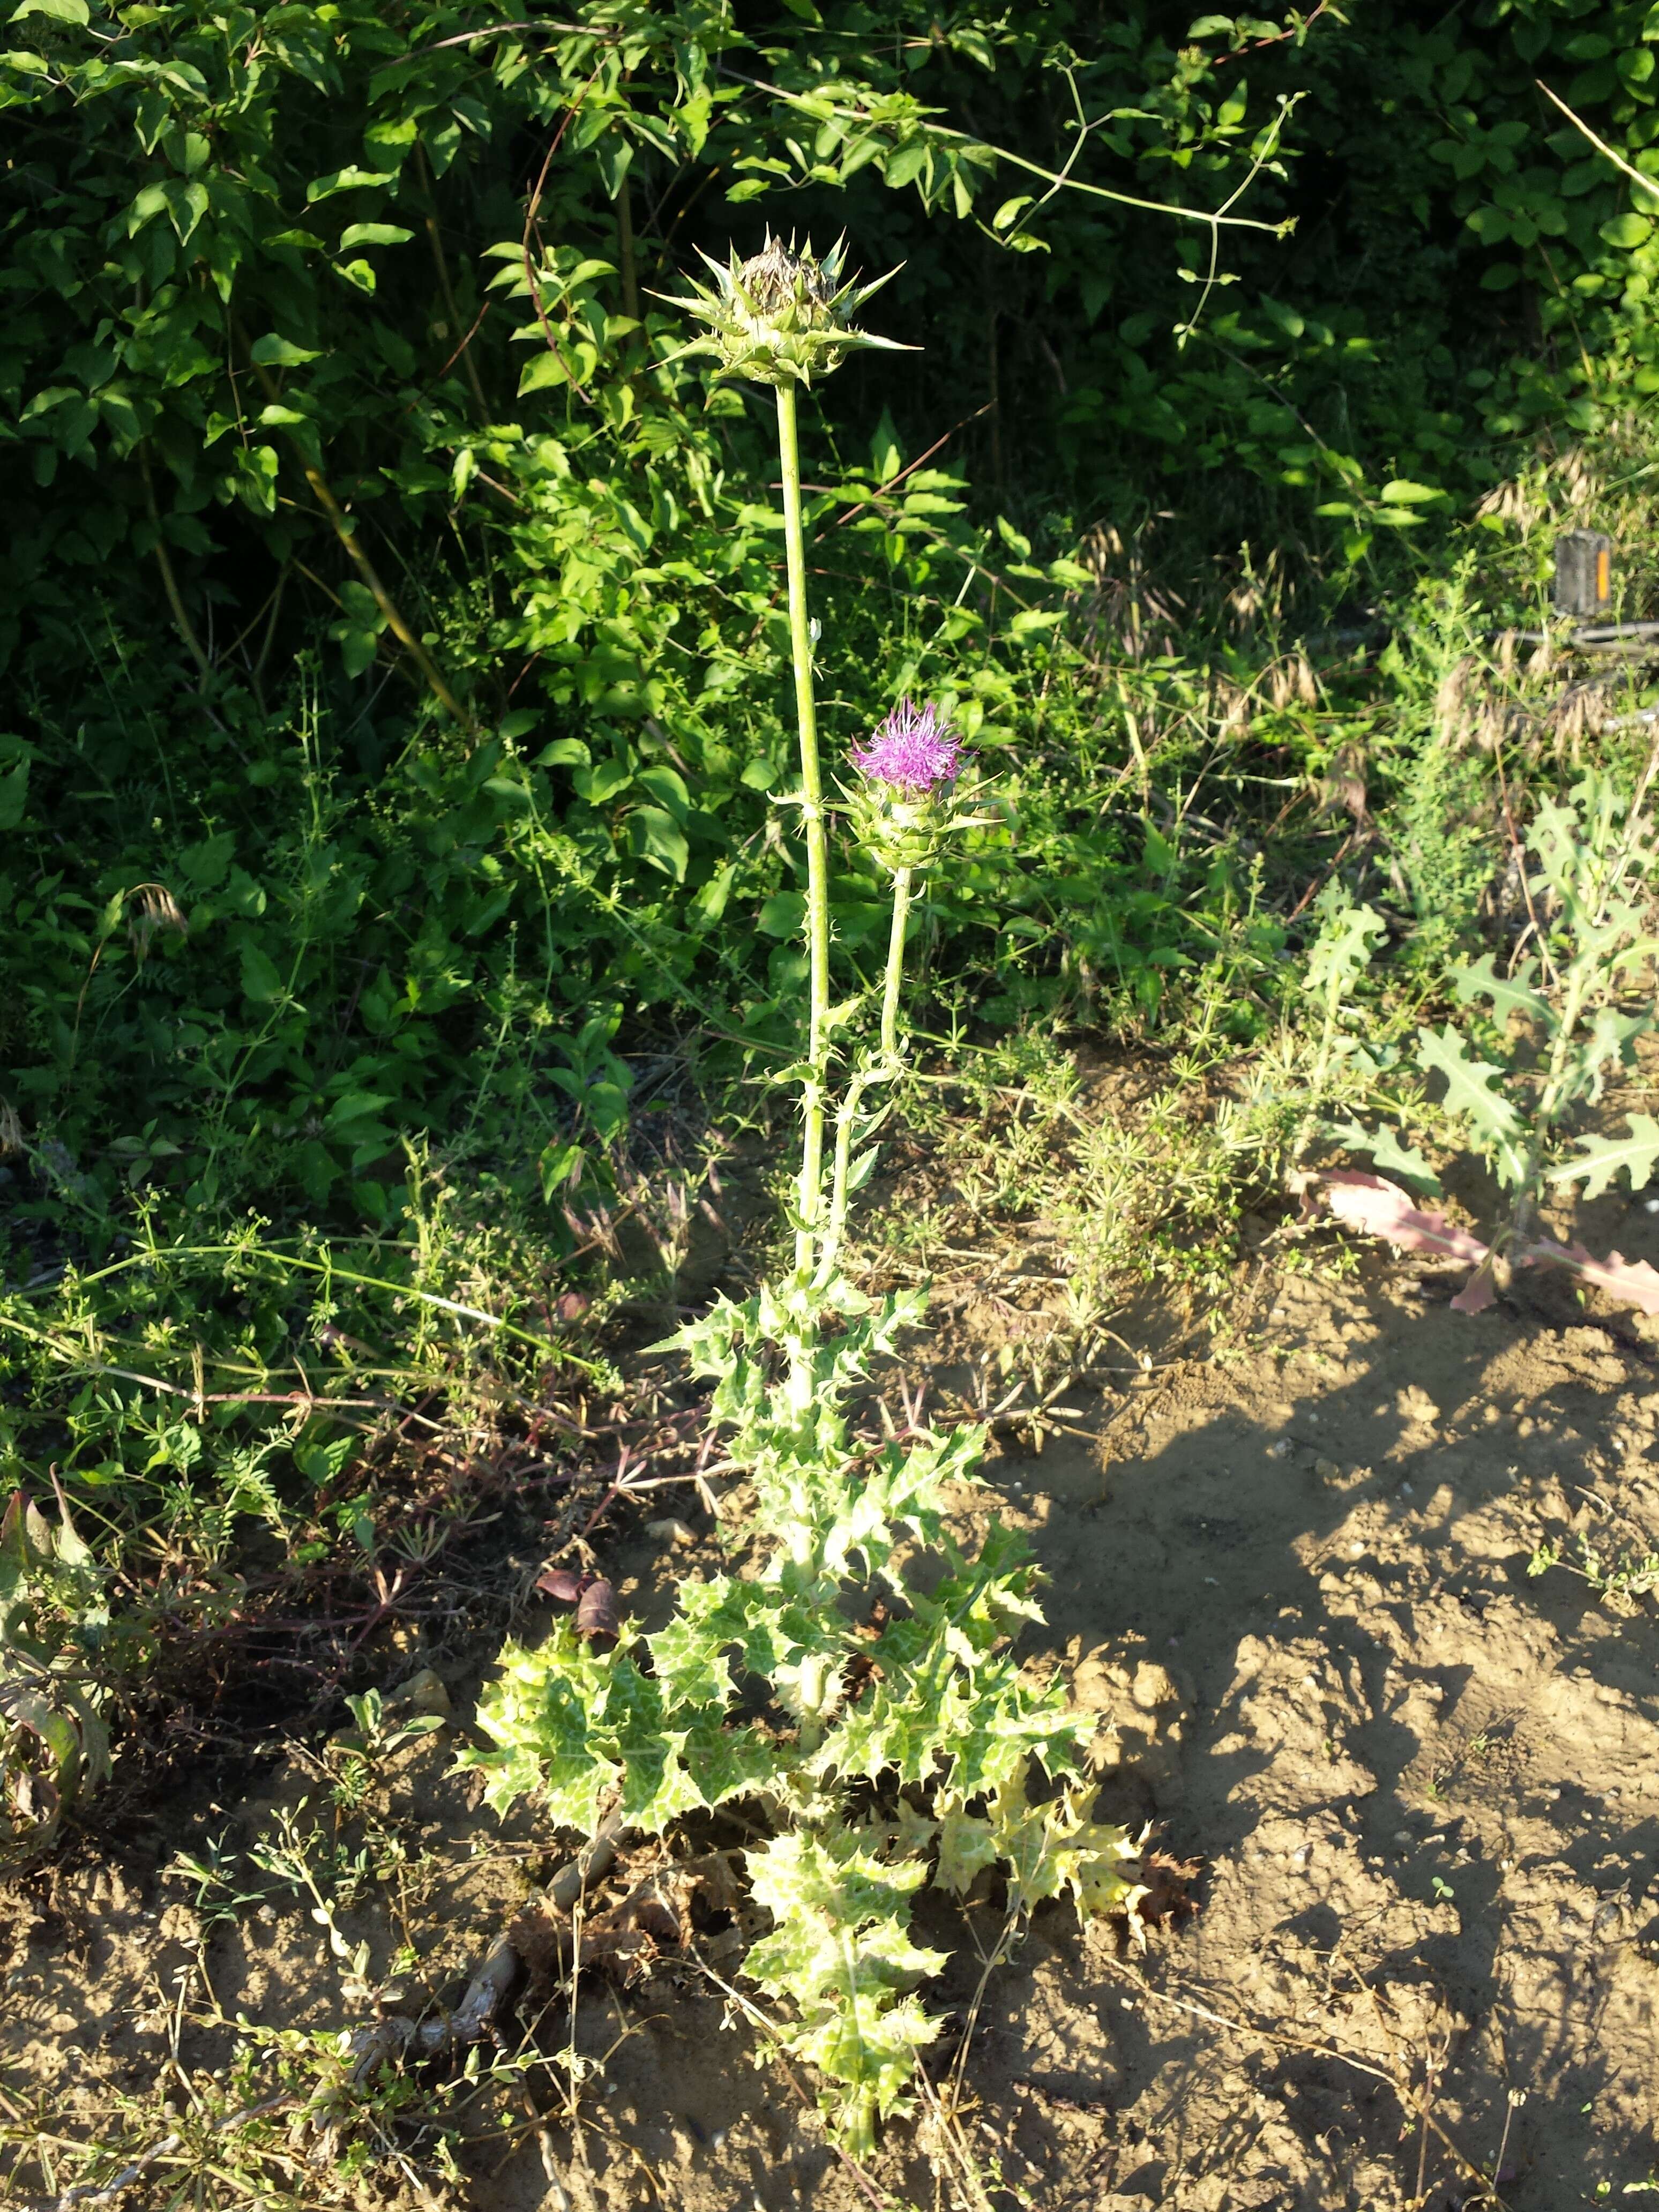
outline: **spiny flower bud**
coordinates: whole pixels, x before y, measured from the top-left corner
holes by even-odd
[[[897,270],[866,285],[842,278],[846,241],[840,240],[819,262],[809,243],[798,252],[793,237],[787,248],[768,231],[762,252],[740,264],[733,248],[728,267],[701,255],[716,280],[711,287],[694,283],[691,298],[656,295],[707,322],[709,330],[670,358],[712,352],[721,363],[721,373],[772,386],[801,383],[830,374],[850,351],[864,349],[915,350],[854,327],[849,319]]]

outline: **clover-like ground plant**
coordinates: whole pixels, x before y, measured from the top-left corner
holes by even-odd
[[[779,2040],[818,2071],[827,2123],[851,2154],[869,2152],[879,2119],[905,2109],[919,2055],[939,2031],[916,1992],[947,1960],[912,1935],[912,1905],[927,1885],[960,1898],[981,1875],[1000,1869],[1012,1914],[1067,1893],[1083,1912],[1133,1912],[1136,1846],[1122,1829],[1091,1820],[1091,1724],[1069,1709],[1062,1684],[1036,1682],[1012,1656],[1013,1638],[1040,1614],[1024,1540],[994,1522],[975,1555],[960,1550],[945,1526],[945,1488],[970,1476],[983,1444],[981,1431],[916,1431],[866,1449],[850,1433],[851,1402],[925,1309],[915,1291],[871,1300],[840,1263],[849,1201],[874,1162],[873,1137],[902,1062],[901,1005],[907,918],[915,890],[956,835],[986,817],[959,791],[960,746],[938,710],[905,701],[850,760],[847,816],[892,880],[892,928],[878,1013],[830,1003],[830,865],[813,700],[794,422],[795,390],[867,338],[846,319],[870,289],[841,283],[838,252],[821,262],[770,241],[755,260],[721,270],[692,302],[725,368],[776,389],[801,756],[811,993],[792,1271],[741,1304],[722,1300],[672,1340],[712,1384],[711,1413],[753,1491],[740,1571],[684,1584],[669,1624],[649,1635],[624,1620],[612,1644],[563,1618],[536,1649],[508,1648],[477,1715],[492,1747],[471,1753],[497,1810],[527,1797],[562,1827],[588,1834],[607,1821],[646,1836],[738,1799],[769,1835],[745,1848],[751,1893],[773,1922],[745,1959],[747,1978],[780,2007]]]

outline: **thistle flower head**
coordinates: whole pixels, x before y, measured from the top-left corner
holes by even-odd
[[[852,748],[853,764],[866,776],[911,796],[929,794],[956,781],[961,761],[962,746],[932,702],[917,708],[907,696],[878,726],[866,746]]]
[[[840,240],[819,260],[809,243],[798,251],[793,236],[787,248],[769,231],[761,252],[740,263],[734,248],[726,266],[704,255],[714,284],[693,283],[692,297],[659,296],[704,321],[708,330],[672,357],[712,352],[720,362],[720,373],[774,386],[800,383],[832,373],[849,352],[861,349],[914,349],[856,328],[849,319],[896,270],[868,284],[842,278],[846,242]]]
[[[1004,818],[972,792],[963,793],[956,787],[965,762],[961,744],[945,714],[930,702],[919,707],[907,697],[877,728],[866,744],[851,747],[850,757],[860,780],[847,792],[848,811],[856,836],[872,857],[889,872],[927,870],[939,859],[951,836],[970,828],[990,826]]]

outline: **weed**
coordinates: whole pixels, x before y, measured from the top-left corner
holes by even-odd
[[[1600,1102],[1609,1078],[1630,1064],[1635,1042],[1659,1020],[1649,999],[1624,1003],[1659,946],[1646,933],[1643,906],[1653,854],[1643,809],[1654,764],[1651,761],[1632,799],[1624,801],[1607,773],[1590,770],[1573,788],[1569,803],[1546,802],[1528,831],[1528,846],[1540,865],[1525,885],[1536,952],[1499,974],[1493,954],[1453,963],[1449,975],[1460,1005],[1472,1010],[1467,1025],[1418,1030],[1417,1065],[1445,1084],[1441,1109],[1488,1163],[1510,1206],[1488,1245],[1416,1209],[1400,1186],[1364,1175],[1328,1178],[1328,1201],[1340,1216],[1408,1249],[1448,1252],[1478,1263],[1453,1304],[1475,1313],[1492,1302],[1498,1269],[1557,1265],[1650,1312],[1659,1312],[1659,1275],[1615,1254],[1606,1262],[1537,1233],[1537,1212],[1542,1193],[1580,1185],[1594,1199],[1622,1174],[1634,1191],[1644,1188],[1659,1158],[1659,1123],[1648,1115],[1628,1115],[1626,1138],[1581,1133],[1569,1155],[1576,1109]],[[1439,1182],[1419,1155],[1406,1153],[1391,1131],[1373,1139],[1355,1126],[1334,1133],[1410,1175],[1419,1188],[1437,1196]]]
[[[1635,1611],[1637,1601],[1659,1591],[1659,1554],[1631,1547],[1614,1549],[1583,1534],[1577,1540],[1577,1559],[1567,1559],[1559,1541],[1547,1539],[1538,1545],[1528,1560],[1528,1575],[1537,1577],[1552,1568],[1562,1565],[1580,1577],[1592,1590],[1622,1611]]]
[[[1087,1723],[1066,1712],[1063,1688],[1025,1678],[1006,1648],[1022,1620],[1040,1617],[1024,1545],[995,1523],[976,1558],[965,1555],[945,1533],[943,1492],[972,1472],[983,1436],[908,1426],[884,1448],[858,1449],[848,1420],[851,1397],[924,1310],[915,1292],[872,1302],[842,1272],[849,1202],[876,1163],[872,1139],[886,1109],[866,1101],[902,1073],[900,1013],[908,914],[918,881],[977,820],[953,794],[960,749],[936,708],[901,708],[853,763],[863,778],[854,813],[893,888],[877,1036],[850,1044],[859,1002],[829,1003],[830,895],[801,542],[794,420],[797,325],[825,283],[811,258],[771,248],[706,307],[738,369],[776,386],[807,858],[808,1035],[797,1067],[804,1126],[793,1205],[793,1268],[740,1305],[723,1299],[670,1340],[714,1386],[710,1411],[753,1491],[751,1571],[684,1586],[670,1625],[649,1636],[619,1617],[608,1583],[573,1583],[578,1610],[534,1650],[511,1647],[477,1716],[494,1747],[464,1753],[497,1810],[533,1796],[559,1826],[592,1834],[603,1822],[657,1835],[683,1815],[747,1797],[766,1808],[775,1832],[745,1852],[750,1891],[773,1926],[747,1953],[746,1975],[794,2014],[777,2033],[784,2049],[817,2068],[830,2127],[854,2157],[872,2150],[878,2120],[907,2109],[920,2054],[939,2032],[913,1992],[945,1960],[911,1936],[913,1900],[925,1884],[961,1896],[983,1873],[1005,1869],[1015,1912],[1068,1890],[1084,1911],[1135,1912],[1134,1844],[1122,1830],[1088,1818]],[[900,1557],[907,1536],[944,1554],[945,1578],[929,1590]],[[817,328],[820,346],[841,342],[830,301]],[[765,1696],[742,1695],[738,1668]]]

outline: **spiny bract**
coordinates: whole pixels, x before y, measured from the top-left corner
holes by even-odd
[[[861,349],[915,349],[854,327],[850,319],[897,270],[866,284],[842,277],[846,240],[839,240],[820,262],[808,243],[798,251],[793,237],[787,248],[769,231],[761,252],[740,263],[734,247],[727,266],[702,254],[715,281],[712,286],[693,283],[692,297],[659,296],[708,324],[708,332],[683,348],[677,358],[702,351],[717,356],[723,374],[769,385],[803,384],[833,372],[849,352]]]

